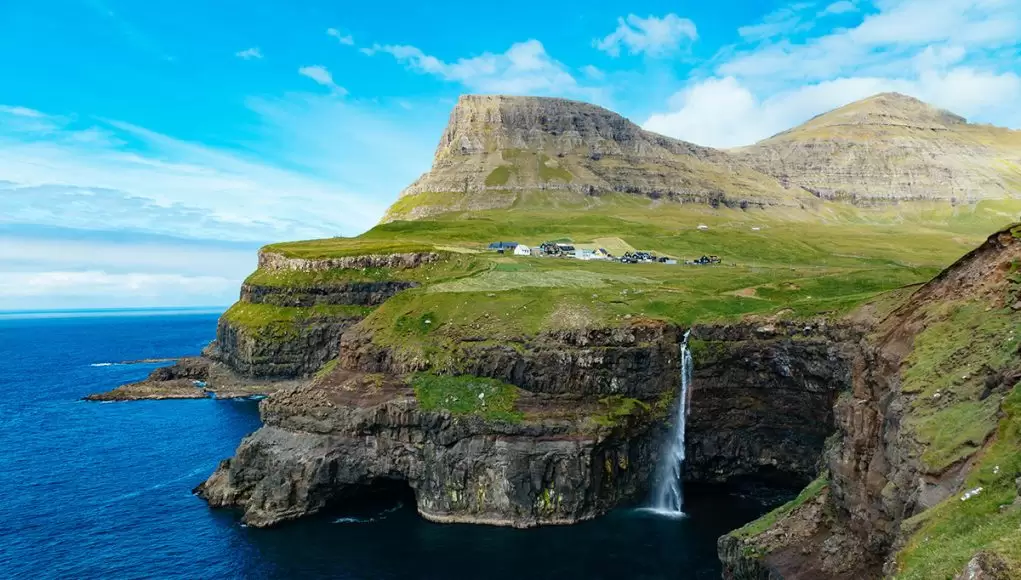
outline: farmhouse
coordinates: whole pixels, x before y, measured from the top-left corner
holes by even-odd
[[[529,256],[533,253],[530,247],[523,244],[518,244],[514,249],[514,255],[521,256]]]

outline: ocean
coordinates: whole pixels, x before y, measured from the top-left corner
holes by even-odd
[[[159,364],[116,364],[123,361],[196,355],[214,336],[218,312],[111,311],[87,313],[47,312],[29,316],[0,314],[0,486],[0,578],[181,578],[496,579],[525,578],[720,578],[715,538],[761,514],[779,500],[773,494],[742,494],[690,487],[686,490],[687,519],[671,520],[624,508],[580,525],[525,530],[429,523],[416,516],[411,498],[392,504],[358,506],[268,530],[245,528],[232,511],[212,510],[190,492],[260,424],[256,401],[211,399],[101,403],[80,401],[82,396],[143,378]]]

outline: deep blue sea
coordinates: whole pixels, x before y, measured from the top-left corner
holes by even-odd
[[[762,498],[687,490],[686,505],[691,517],[677,522],[626,509],[581,525],[523,530],[429,523],[419,519],[411,505],[362,505],[355,512],[330,514],[270,530],[243,528],[233,512],[211,510],[190,492],[260,424],[255,401],[214,399],[104,403],[82,402],[82,396],[146,377],[155,364],[116,365],[120,361],[194,355],[214,337],[217,313],[107,312],[87,316],[53,312],[28,318],[0,315],[0,578],[253,578],[447,579],[452,578],[719,578],[715,538],[766,510]]]

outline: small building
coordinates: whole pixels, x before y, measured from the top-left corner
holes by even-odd
[[[561,243],[556,244],[560,254],[568,257],[575,257],[576,253],[576,249],[573,245]]]
[[[582,260],[588,260],[597,259],[594,251],[587,249],[580,249],[576,251],[575,258]]]
[[[507,252],[512,251],[518,246],[517,242],[491,242],[488,247],[489,249],[498,253],[503,253]]]
[[[704,231],[709,229],[709,226],[708,226],[704,224],[699,224],[697,227],[698,230]]]
[[[518,244],[514,249],[514,255],[521,256],[528,256],[532,255],[532,250],[530,247],[523,244]]]

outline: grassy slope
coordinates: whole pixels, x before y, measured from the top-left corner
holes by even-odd
[[[363,324],[372,328],[380,342],[422,353],[439,352],[460,336],[483,334],[496,340],[556,327],[613,324],[634,316],[648,316],[686,324],[696,320],[730,319],[751,313],[771,313],[788,307],[796,314],[840,313],[887,290],[926,280],[1020,210],[1007,202],[984,203],[973,209],[919,204],[910,209],[865,211],[838,204],[822,204],[812,210],[741,210],[656,202],[624,195],[596,199],[556,192],[522,194],[519,208],[448,215],[430,220],[383,224],[356,238],[338,238],[273,245],[272,250],[308,258],[374,253],[413,248],[462,251],[439,265],[408,271],[347,271],[319,274],[294,273],[280,274],[256,273],[250,281],[307,284],[354,279],[414,279],[424,286],[400,294],[376,310]],[[532,245],[554,238],[588,244],[605,238],[615,238],[632,247],[688,259],[707,254],[721,255],[725,264],[715,267],[641,265],[503,256],[484,251],[491,240],[516,241]],[[428,313],[433,321],[428,333],[410,333],[398,322]]]

